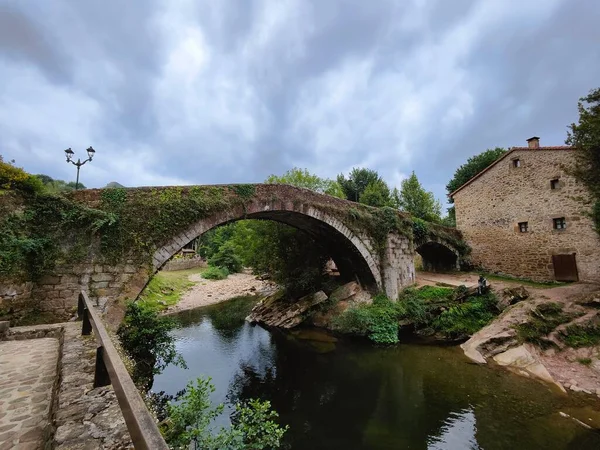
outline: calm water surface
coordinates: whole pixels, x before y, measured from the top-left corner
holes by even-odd
[[[588,430],[559,414],[561,410],[585,421],[600,418],[600,406],[592,400],[559,395],[540,383],[497,370],[470,364],[457,348],[405,344],[390,348],[378,348],[362,342],[336,340],[320,332],[308,330],[292,333],[269,331],[241,320],[248,306],[247,300],[236,300],[186,313],[178,317],[182,327],[174,331],[178,350],[186,360],[189,369],[169,367],[155,379],[154,390],[174,394],[197,376],[210,375],[216,387],[212,400],[225,403],[256,397],[269,400],[280,415],[281,423],[290,425],[285,441],[285,449],[527,449],[600,449],[600,433]],[[221,418],[222,425],[228,424],[228,410]]]

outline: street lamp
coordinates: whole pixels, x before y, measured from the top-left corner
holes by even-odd
[[[65,149],[66,161],[70,162],[77,167],[77,172],[76,185],[75,190],[78,190],[79,180],[79,175],[80,167],[89,161],[93,161],[92,160],[95,154],[95,150],[90,146],[87,150],[88,158],[82,162],[78,157],[77,163],[72,160],[74,153],[71,148]]]

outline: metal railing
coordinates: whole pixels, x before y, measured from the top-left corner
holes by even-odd
[[[104,386],[112,384],[132,441],[136,450],[169,450],[159,430],[154,418],[148,410],[110,338],[101,320],[85,292],[80,292],[78,303],[78,317],[82,322],[82,335],[90,335],[93,329],[96,340],[99,345],[97,349],[94,382],[94,387]]]

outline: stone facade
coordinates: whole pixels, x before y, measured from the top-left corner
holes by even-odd
[[[600,281],[600,240],[586,212],[589,208],[585,203],[589,196],[585,188],[567,173],[574,162],[574,151],[568,147],[539,147],[537,139],[532,139],[529,147],[513,148],[503,157],[452,194],[455,204],[457,225],[472,248],[471,258],[474,265],[493,272],[542,281],[555,280],[553,255],[575,254],[577,269],[580,281]],[[554,219],[565,218],[566,228],[556,230]]]

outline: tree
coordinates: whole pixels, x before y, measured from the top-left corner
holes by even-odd
[[[596,230],[600,235],[600,87],[590,91],[588,95],[579,99],[578,103],[579,119],[579,124],[571,124],[566,143],[575,147],[575,167],[572,174],[588,188],[592,196],[593,202],[591,214]]]
[[[326,179],[310,173],[307,169],[295,168],[287,171],[284,175],[278,176],[272,174],[267,178],[266,183],[275,184],[287,184],[303,188],[309,189],[316,192],[343,198],[343,192],[339,184],[334,180]]]
[[[56,194],[61,193],[74,191],[76,187],[76,182],[66,182],[63,180],[54,179],[48,175],[42,174],[38,174],[34,176],[39,179],[43,184],[47,192]],[[84,184],[80,182],[79,185],[80,190],[86,188]]]
[[[372,182],[370,182],[362,193],[359,198],[359,202],[370,206],[379,207],[390,206],[391,200],[389,187],[387,185],[382,179]]]
[[[337,180],[347,200],[358,202],[361,196],[369,184],[382,182],[382,180],[378,173],[374,170],[363,168],[353,168],[347,180],[343,174],[338,175]]]
[[[436,200],[433,193],[425,190],[421,185],[417,177],[413,171],[410,177],[402,181],[401,185],[399,202],[400,208],[416,217],[427,221],[439,223],[441,220],[441,206],[440,202]]]

